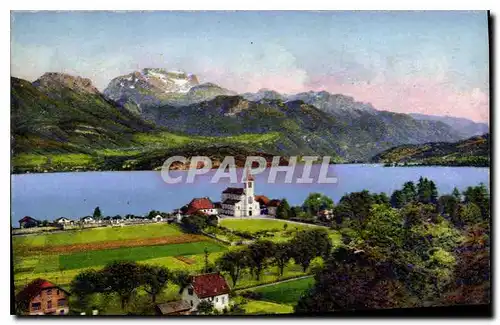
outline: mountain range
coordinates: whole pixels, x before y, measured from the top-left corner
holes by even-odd
[[[485,134],[480,136],[475,136],[468,139],[452,143],[446,142],[434,142],[416,145],[408,145],[398,146],[382,152],[372,158],[372,162],[378,163],[415,165],[435,165],[458,166],[483,166],[485,167],[490,165],[490,147],[489,134]]]
[[[409,115],[416,119],[421,120],[440,121],[450,126],[465,138],[475,135],[481,135],[489,132],[488,124],[475,122],[468,119],[456,117],[448,116],[438,116],[422,114],[412,113]]]
[[[198,152],[223,146],[233,152],[255,152],[284,155],[331,155],[336,162],[367,161],[374,155],[398,145],[445,141],[458,141],[469,135],[447,123],[437,120],[416,118],[409,115],[378,110],[370,104],[355,101],[352,97],[323,91],[294,94],[281,94],[273,90],[263,89],[255,93],[240,94],[211,83],[200,83],[197,76],[180,71],[150,68],[114,78],[102,93],[94,87],[89,79],[58,73],[47,73],[32,83],[23,79],[11,78],[11,100],[14,172],[64,169],[66,164],[83,169],[128,169],[138,165],[156,168],[155,164],[143,161],[148,157],[155,161],[161,161],[162,156],[180,151]],[[78,163],[71,161],[66,155],[72,154]]]

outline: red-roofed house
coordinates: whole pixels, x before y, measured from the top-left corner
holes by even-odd
[[[28,216],[26,216],[19,220],[20,228],[28,228],[35,227],[39,226],[41,222],[40,221]]]
[[[58,286],[46,280],[38,278],[34,280],[23,288],[16,296],[16,304],[18,311],[28,315],[65,315],[69,313],[68,299],[70,294],[65,290]]]
[[[188,207],[185,214],[190,215],[191,215],[197,212],[203,212],[204,214],[211,215],[216,215],[218,214],[218,210],[217,210],[212,202],[208,197],[203,197],[205,198],[196,198],[191,201],[188,205]]]
[[[270,201],[270,199],[264,195],[255,195],[255,201],[259,202],[261,208],[267,207]]]
[[[193,310],[195,310],[200,302],[204,300],[211,302],[216,309],[221,310],[229,306],[229,296],[230,288],[223,276],[218,273],[210,273],[193,276],[191,282],[182,292],[182,299],[188,302]]]
[[[276,216],[276,212],[277,208],[281,203],[281,201],[276,199],[274,199],[270,201],[267,206],[268,211],[268,215],[272,216]]]

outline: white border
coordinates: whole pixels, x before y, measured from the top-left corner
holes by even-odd
[[[2,76],[0,82],[2,105],[0,109],[0,142],[1,168],[0,179],[1,183],[0,202],[3,212],[2,241],[1,246],[2,259],[5,263],[0,272],[5,284],[1,294],[1,324],[12,324],[18,320],[10,315],[10,253],[8,247],[10,247],[10,155],[10,118],[9,114],[10,108],[10,50],[10,10],[448,10],[452,8],[456,10],[492,10],[493,15],[500,13],[499,6],[499,1],[490,0],[462,1],[457,0],[453,1],[422,0],[418,1],[400,1],[379,0],[319,1],[315,0],[299,1],[284,0],[270,1],[253,0],[244,2],[240,1],[217,0],[203,1],[151,1],[147,0],[135,1],[128,0],[112,1],[87,0],[82,2],[57,0],[31,1],[17,1],[9,3],[4,2],[0,4],[2,8],[0,21],[2,25],[0,34],[2,47]],[[204,319],[186,320],[190,322],[248,322],[255,321],[262,324],[280,321],[309,321],[309,319],[230,319]],[[143,319],[92,319],[93,324],[116,323],[125,321],[135,323],[143,323]],[[315,321],[340,323],[351,322],[358,323],[366,320],[315,319]],[[496,16],[496,25],[495,44],[499,43],[498,37],[499,31],[499,18]],[[172,323],[187,322],[183,320],[173,320],[157,319],[156,321]],[[492,202],[500,202],[500,195],[495,187],[495,196]],[[39,319],[23,320],[23,323],[32,324],[39,323]],[[490,114],[495,117],[494,126],[499,127],[499,114]],[[499,151],[500,144],[495,140],[495,152]],[[445,320],[424,320],[428,324]],[[498,220],[496,221],[494,234],[498,234]],[[495,308],[498,304],[498,295],[494,296]],[[406,322],[410,320],[395,319],[399,322]],[[498,81],[497,79],[496,93],[498,97]],[[451,322],[461,322],[455,319]],[[375,320],[385,322],[390,320]],[[494,270],[498,270],[495,263]],[[495,67],[495,73],[499,70]]]

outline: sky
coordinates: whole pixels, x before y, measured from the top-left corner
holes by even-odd
[[[371,103],[378,109],[404,113],[417,113],[463,117],[482,122],[489,121],[489,99],[488,24],[486,11],[396,12],[300,11],[180,12],[12,12],[11,17],[11,75],[33,81],[46,72],[62,72],[89,78],[102,91],[114,77],[149,67],[183,70],[197,75],[201,82],[212,82],[238,92],[256,92],[263,87],[283,93],[324,90],[354,97],[358,101]]]

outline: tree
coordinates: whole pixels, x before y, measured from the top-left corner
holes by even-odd
[[[302,266],[303,272],[305,272],[314,258],[318,256],[326,257],[330,252],[332,245],[326,229],[320,228],[315,229],[299,231],[296,236],[291,240],[290,244],[292,248],[291,256],[295,261],[296,263]]]
[[[171,275],[168,269],[162,266],[158,266],[142,265],[140,271],[143,278],[142,282],[144,286],[144,290],[151,295],[152,303],[155,303],[157,295],[166,287]]]
[[[417,200],[418,198],[417,190],[415,186],[414,182],[410,181],[403,184],[403,188],[402,191],[404,195],[406,203],[412,202]]]
[[[460,203],[459,199],[457,199],[456,195],[452,194],[453,195],[443,195],[439,197],[438,202],[438,212],[445,215],[449,216],[450,220],[455,223],[457,222],[457,218],[459,203]]]
[[[481,210],[478,205],[472,202],[467,202],[469,203],[461,204],[458,209],[459,222],[459,226],[472,225],[481,222],[482,218],[481,219],[482,215]]]
[[[406,203],[406,198],[403,191],[399,190],[395,190],[392,195],[391,198],[390,203],[391,201],[391,206],[395,208],[402,208]]]
[[[417,185],[417,189],[418,201],[425,204],[430,203],[434,204],[437,203],[438,193],[437,188],[434,182],[429,180],[426,178],[420,177],[419,181]]]
[[[368,245],[375,246],[383,248],[387,247],[392,249],[401,247],[403,243],[403,228],[402,219],[397,211],[393,208],[382,205],[374,205],[371,210],[368,219],[365,224],[363,231],[363,236]]]
[[[316,216],[320,210],[328,209],[332,209],[334,205],[332,199],[320,193],[312,193],[308,195],[308,196],[305,200],[302,206],[304,210],[308,212],[310,214]]]
[[[100,220],[102,218],[102,214],[99,206],[97,206],[94,210],[93,215],[93,219],[96,220]]]
[[[245,251],[241,250],[236,250],[232,251],[228,251],[217,260],[217,265],[221,271],[228,273],[231,278],[233,284],[233,288],[236,287],[237,282],[242,272],[246,266],[246,256]]]
[[[208,226],[208,221],[207,216],[203,214],[200,212],[187,217],[184,217],[181,222],[181,226],[184,231],[191,233],[198,234],[202,232],[202,230]]]
[[[453,192],[452,190],[452,195],[457,201],[458,202],[460,203],[462,199],[462,196],[460,192],[457,188],[458,187],[454,187]]]
[[[350,249],[340,248],[328,260],[324,268],[315,275],[315,285],[301,297],[295,308],[295,313],[309,313],[378,308],[394,308],[406,305],[406,292],[404,288],[404,284],[397,280],[391,263],[382,263],[362,252],[356,252]]]
[[[430,199],[430,203],[435,204],[437,203],[438,197],[438,191],[436,186],[434,182],[432,181],[429,182]]]
[[[341,216],[342,219],[351,218],[359,229],[360,226],[368,215],[372,205],[374,202],[374,198],[369,191],[365,190],[360,192],[353,192],[342,197],[339,202],[339,205],[343,205],[343,208],[339,211],[346,214]]]
[[[286,199],[282,199],[281,202],[277,208],[276,213],[276,218],[281,219],[289,219],[291,215],[291,211],[290,206]]]
[[[268,259],[274,256],[274,251],[275,247],[273,242],[266,240],[258,240],[247,247],[246,251],[248,264],[256,278],[257,281],[260,280],[260,275],[265,266]]]
[[[179,293],[181,293],[185,287],[186,288],[191,282],[192,276],[187,271],[183,270],[176,270],[178,271],[174,271],[171,275],[172,282],[178,285],[179,287]]]
[[[122,309],[124,309],[126,304],[127,304],[135,291],[142,283],[143,278],[141,274],[141,268],[136,262],[120,261],[116,261],[104,267],[102,271],[105,285],[110,291],[119,294]]]
[[[387,195],[386,193],[382,192],[378,194],[373,194],[374,203],[377,204],[381,204],[390,205],[390,199]]]
[[[480,208],[481,212],[482,218],[489,221],[490,215],[490,197],[489,192],[484,183],[480,183],[479,186],[469,187],[464,192],[464,203],[469,203],[470,202],[476,204]]]
[[[214,307],[213,303],[207,300],[202,300],[199,304],[198,303],[197,310],[200,314],[209,315],[213,313],[214,313]]]
[[[81,272],[71,281],[70,287],[70,291],[77,297],[80,306],[84,308],[89,308],[89,298],[92,294],[104,292],[105,288],[104,279],[101,272],[92,269]]]
[[[291,243],[284,242],[283,243],[279,243],[275,244],[274,264],[278,267],[279,275],[279,276],[283,276],[285,266],[288,263],[292,256],[292,248],[290,244]]]

